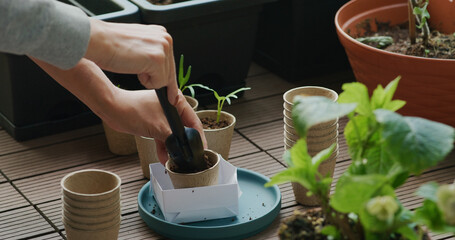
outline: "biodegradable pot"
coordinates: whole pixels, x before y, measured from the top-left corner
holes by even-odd
[[[101,216],[112,213],[122,206],[119,198],[115,203],[106,207],[98,208],[87,208],[75,207],[63,201],[63,205],[62,209],[77,215],[87,217],[94,217]]]
[[[91,224],[98,224],[107,222],[111,222],[119,219],[121,212],[120,207],[118,207],[118,208],[108,213],[100,215],[90,216],[85,216],[76,214],[71,212],[66,209],[63,209],[63,216],[71,221],[78,223]],[[76,225],[73,226],[76,227]]]
[[[61,185],[63,192],[63,194],[74,200],[79,201],[86,201],[91,202],[108,200],[111,198],[119,198],[120,194],[120,190],[121,180],[119,176],[114,173],[106,171],[95,169],[88,169],[74,172],[67,174],[61,181]]]
[[[184,96],[186,100],[190,105],[193,110],[196,111],[197,111],[197,109],[199,105],[199,103],[197,99],[193,97],[186,95],[184,95]]]
[[[119,132],[115,130],[110,127],[103,121],[103,126],[105,133],[106,139],[108,144],[109,150],[113,153],[117,155],[128,155],[136,153],[137,151],[135,140],[134,136],[130,134]]]
[[[67,238],[69,240],[75,239],[92,240],[105,240],[118,239],[118,235],[120,227],[120,222],[112,226],[112,227],[100,230],[84,230],[76,228],[66,223],[64,224]]]
[[[302,86],[304,87],[299,87],[291,89],[284,93],[283,97],[284,103],[284,108],[290,111],[292,110],[292,108],[294,97],[298,95],[303,97],[308,96],[323,96],[328,98],[335,102],[338,98],[338,94],[334,91],[330,89],[322,87],[316,86]]]
[[[156,150],[156,144],[154,140],[154,138],[150,138],[138,136],[135,136],[136,140],[137,148],[143,175],[145,177],[150,180],[150,175],[149,164],[155,163],[159,162],[159,161]]]
[[[211,150],[206,149],[204,152],[208,157],[208,161],[214,165],[208,169],[195,173],[179,173],[172,171],[173,167],[173,161],[167,161],[165,166],[171,180],[175,189],[186,188],[207,186],[214,185],[218,184],[219,166],[220,158],[219,154]]]
[[[331,130],[336,127],[337,128],[338,119],[334,119],[336,120],[333,120],[317,124],[318,125],[315,125],[308,130],[308,134],[314,130],[317,130],[314,134],[318,135],[319,134],[326,131]],[[292,117],[291,113],[285,110],[283,112],[284,119],[283,117],[284,124],[294,128]]]
[[[120,195],[114,195],[113,197],[100,201],[87,201],[75,200],[65,194],[62,194],[62,201],[66,203],[66,204],[76,208],[93,209],[97,209],[111,207],[112,205],[119,204],[120,199]]]
[[[107,221],[98,223],[78,222],[75,221],[69,218],[65,215],[63,216],[63,220],[64,224],[69,225],[74,228],[82,230],[95,231],[97,231],[107,229],[119,224],[120,224],[121,220],[120,214]]]
[[[314,196],[307,196],[307,194],[308,190],[298,183],[294,182],[292,182],[292,186],[295,198],[296,201],[300,204],[306,206],[318,206],[320,205],[320,201]],[[338,154],[338,150],[336,149],[330,158],[325,161],[321,163],[318,169],[320,173],[324,176],[328,174],[332,177],[333,177],[334,169],[335,169],[336,161]]]
[[[384,86],[401,74],[401,79],[394,98],[405,100],[407,104],[397,112],[406,115],[417,116],[455,126],[455,104],[455,93],[455,59],[437,59],[411,56],[389,52],[363,44],[352,38],[362,36],[365,30],[361,26],[369,21],[372,32],[377,29],[376,22],[389,23],[391,26],[407,22],[408,10],[407,0],[358,1],[349,1],[349,2],[339,9],[335,17],[335,23],[339,39],[345,49],[357,81],[365,84],[370,91],[380,84]]]
[[[427,8],[429,13],[431,17],[429,20],[430,27],[439,31],[446,34],[450,34],[455,32],[455,3],[451,0],[438,0],[436,1],[431,1]]]
[[[229,124],[228,126],[220,129],[203,129],[208,144],[208,148],[220,154],[224,158],[222,159],[228,160],[230,148],[236,122],[235,116],[225,111],[221,111],[220,120],[226,120]],[[203,110],[195,112],[200,119],[205,118],[216,119],[217,114],[217,110]]]

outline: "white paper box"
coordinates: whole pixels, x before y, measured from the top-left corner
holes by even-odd
[[[241,194],[237,180],[237,168],[220,157],[219,176],[219,181],[218,185],[193,188],[174,189],[171,181],[169,175],[165,173],[165,167],[160,163],[150,164],[150,174],[151,188],[153,188],[154,196],[159,206],[165,217],[166,221],[174,223],[184,223],[231,217],[235,216],[239,213],[238,200]]]

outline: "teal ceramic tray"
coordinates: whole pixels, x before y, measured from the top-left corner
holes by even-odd
[[[238,181],[242,194],[239,200],[239,215],[235,217],[183,224],[170,223],[165,220],[161,211],[153,195],[153,191],[149,191],[150,182],[146,183],[139,192],[138,199],[138,205],[139,213],[141,217],[151,229],[163,236],[173,239],[230,239],[243,239],[256,234],[268,227],[273,221],[279,213],[281,206],[281,193],[277,186],[266,188],[263,185],[270,180],[268,178],[258,173],[244,169],[238,168],[237,171]]]

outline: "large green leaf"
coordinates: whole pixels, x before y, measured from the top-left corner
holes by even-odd
[[[455,133],[453,128],[447,125],[424,119],[415,117],[404,117],[396,113],[387,110],[379,109],[375,111],[376,119],[382,126],[382,136],[386,150],[394,161],[398,162],[412,173],[418,174],[429,167],[436,165],[439,161],[443,160],[453,147]]]
[[[370,106],[370,101],[367,87],[363,84],[358,82],[352,82],[354,83],[349,83],[343,84],[342,89],[344,90],[340,95],[338,101],[340,103],[357,103],[357,106],[355,110],[358,113],[366,116],[371,115],[372,111],[371,107]]]
[[[381,109],[379,108],[395,111],[399,109],[405,105],[405,102],[401,100],[392,100],[394,94],[398,85],[399,81],[401,77],[399,75],[397,78],[392,81],[387,85],[385,89],[380,85],[375,89],[372,95],[371,100],[371,109],[375,110],[376,109]]]
[[[303,167],[310,168],[311,166],[311,156],[308,154],[306,142],[304,138],[300,138],[294,145],[290,150],[291,161],[292,161],[293,166],[298,167]]]
[[[325,97],[317,96],[306,97],[296,96],[294,100],[294,104],[292,112],[292,118],[296,129],[300,137],[306,137],[307,132],[309,128],[317,124],[329,121],[334,120],[347,114],[351,112],[356,108],[356,104],[339,104]]]
[[[367,202],[369,200],[374,196],[383,193],[383,189],[387,184],[388,180],[386,176],[375,174],[368,175],[355,176],[351,175],[344,175],[339,179],[337,183],[335,192],[332,197],[330,203],[335,210],[346,213],[353,212],[358,214]]]
[[[419,188],[416,193],[417,195],[426,199],[433,200],[431,201],[437,202],[437,196],[438,184],[435,182],[429,182],[419,187]]]

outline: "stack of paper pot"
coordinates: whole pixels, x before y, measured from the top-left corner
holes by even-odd
[[[309,129],[306,138],[308,151],[311,156],[314,156],[321,151],[329,147],[333,144],[336,144],[335,150],[330,157],[319,166],[320,174],[333,176],[333,172],[338,154],[338,119],[330,121],[321,123],[314,126]],[[292,110],[294,97],[298,95],[303,97],[314,96],[324,96],[336,102],[338,98],[338,94],[334,91],[328,88],[313,86],[305,86],[288,90],[283,96],[284,101],[283,105],[284,109],[283,113],[284,117],[284,144],[285,150],[290,149],[297,141],[300,137],[295,128],[292,118]],[[307,197],[307,190],[297,183],[292,183],[296,200],[296,201],[303,205],[312,206],[319,205],[319,203],[315,197]]]
[[[64,177],[61,182],[62,190],[62,219],[65,226],[66,234],[68,239],[81,239],[88,240],[95,239],[99,240],[106,239],[117,239],[119,231],[121,219],[120,194],[120,188],[121,180],[117,175],[106,171],[92,169],[90,170],[84,170],[71,173]]]

